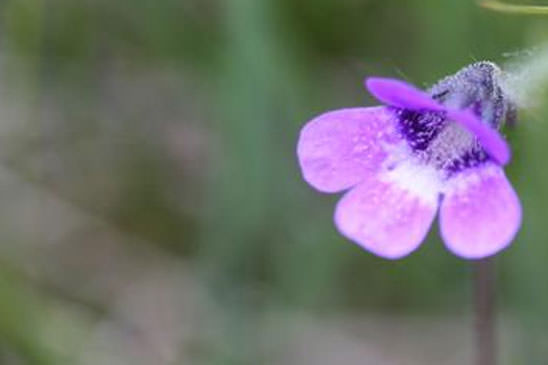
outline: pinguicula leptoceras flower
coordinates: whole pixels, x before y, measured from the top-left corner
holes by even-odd
[[[478,62],[464,68],[455,74],[441,80],[425,93],[402,81],[380,78],[366,79],[366,88],[387,106],[349,108],[327,112],[309,121],[301,130],[297,152],[304,179],[318,191],[333,193],[349,190],[337,204],[334,219],[337,227],[343,235],[375,254],[390,259],[400,258],[414,251],[424,239],[439,209],[441,235],[448,249],[462,258],[477,259],[495,254],[511,243],[521,224],[521,207],[518,197],[508,181],[502,167],[510,160],[510,151],[505,141],[497,131],[505,121],[511,121],[515,116],[515,106],[501,87],[501,71],[494,63]]]

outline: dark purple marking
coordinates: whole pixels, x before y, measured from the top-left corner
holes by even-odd
[[[445,170],[451,175],[469,168],[476,167],[484,163],[489,160],[489,157],[481,147],[477,146],[477,147],[467,151],[462,155],[458,158],[453,160],[450,164],[445,167]]]
[[[404,137],[413,151],[423,151],[427,149],[430,143],[438,134],[443,128],[446,123],[446,119],[445,112],[422,111],[394,108],[394,112],[395,112],[399,121],[399,131]]]

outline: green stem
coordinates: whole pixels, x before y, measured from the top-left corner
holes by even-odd
[[[475,263],[474,284],[475,325],[477,350],[477,356],[476,365],[496,365],[496,350],[495,319],[496,315],[495,310],[495,279],[494,266],[491,259],[484,259]]]

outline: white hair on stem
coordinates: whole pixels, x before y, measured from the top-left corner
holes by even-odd
[[[518,59],[504,65],[505,72],[501,74],[500,84],[506,94],[510,99],[516,103],[518,107],[534,107],[539,105],[544,91],[548,86],[548,44],[531,52],[527,52],[527,55],[523,55]]]

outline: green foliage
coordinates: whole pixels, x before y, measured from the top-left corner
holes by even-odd
[[[167,249],[169,258],[194,262],[220,309],[220,330],[229,340],[210,348],[206,363],[259,363],[253,329],[262,313],[272,307],[294,308],[319,313],[394,312],[450,315],[469,311],[469,265],[445,252],[436,232],[432,232],[422,248],[404,261],[390,262],[374,257],[338,236],[330,219],[335,197],[319,195],[306,186],[299,174],[295,156],[295,145],[300,127],[307,119],[327,109],[374,103],[361,86],[363,77],[374,74],[401,77],[424,86],[474,60],[488,59],[505,64],[504,53],[525,50],[548,40],[547,24],[525,17],[513,17],[483,10],[474,1],[274,0],[120,0],[116,1],[54,0],[8,0],[1,4],[2,23],[0,27],[3,87],[24,111],[20,127],[1,136],[3,143],[1,159],[11,169],[64,200],[159,249]],[[502,306],[536,329],[547,319],[548,296],[546,288],[548,241],[544,214],[548,200],[548,173],[545,166],[547,104],[530,113],[524,111],[516,128],[508,132],[514,149],[514,160],[508,172],[524,204],[523,228],[513,246],[498,258]],[[0,275],[0,340],[8,352],[13,351],[30,364],[52,364],[41,337],[29,330],[29,322],[40,322],[45,310],[38,303],[56,297],[56,293],[32,292],[32,300],[24,294],[33,286],[25,278],[12,281]],[[532,364],[542,354],[541,347],[526,340]],[[3,260],[23,257],[26,252],[13,245]],[[174,142],[173,130],[180,130],[181,146]],[[248,350],[236,353],[233,349],[244,346]],[[260,291],[260,300],[250,293]]]

